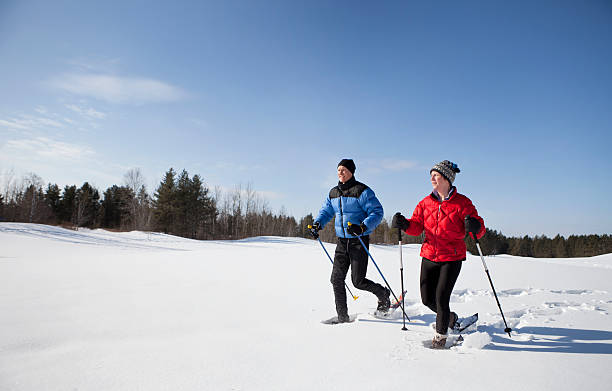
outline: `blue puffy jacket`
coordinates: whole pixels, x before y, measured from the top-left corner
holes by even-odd
[[[364,223],[367,228],[363,235],[369,235],[383,219],[383,207],[371,189],[364,184],[357,181],[353,177],[344,184],[340,184],[331,189],[327,198],[318,215],[315,220],[323,227],[335,216],[335,229],[337,237],[346,238],[356,237],[349,234],[346,229],[348,222],[358,225]]]

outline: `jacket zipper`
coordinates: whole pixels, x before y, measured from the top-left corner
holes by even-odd
[[[343,210],[342,197],[343,193],[341,189],[339,188],[341,195],[339,198],[340,206],[341,224],[342,229],[344,237],[346,238],[347,237],[344,226],[343,214]]]
[[[439,223],[440,219],[441,207],[442,203],[440,202],[439,204],[438,213],[436,221],[436,233],[435,238],[436,236],[435,250],[436,248],[435,257],[437,260],[438,256],[438,247],[437,243],[439,234]]]

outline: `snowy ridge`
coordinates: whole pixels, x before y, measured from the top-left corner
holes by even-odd
[[[77,230],[71,230],[59,227],[49,226],[36,224],[2,223],[0,226],[0,234],[15,234],[23,236],[29,236],[37,238],[76,244],[84,244],[104,246],[112,246],[124,248],[158,249],[181,250],[178,248],[162,245],[166,244],[173,244],[182,243],[188,239],[158,233],[148,233],[135,231],[126,233],[117,233],[100,229],[92,230],[85,228],[80,228]]]
[[[479,312],[479,322],[468,332],[462,345],[443,352],[427,349],[422,344],[432,338],[435,315],[421,304],[418,283],[420,264],[418,245],[404,246],[405,306],[411,321],[404,333],[399,309],[384,321],[369,316],[376,306],[376,298],[360,290],[358,301],[349,300],[349,312],[357,315],[357,322],[332,326],[319,323],[335,314],[332,292],[329,282],[330,266],[317,241],[297,238],[264,237],[233,241],[198,241],[147,232],[118,233],[99,230],[72,230],[33,224],[0,223],[0,312],[7,315],[0,317],[0,390],[118,389],[175,390],[346,390],[395,389],[406,384],[420,389],[452,389],[491,390],[491,384],[502,390],[576,389],[607,390],[612,378],[609,369],[612,363],[612,254],[584,260],[541,260],[502,256],[486,259],[509,326],[513,328],[512,338],[503,332],[504,327],[479,258],[468,255],[451,300],[451,308],[462,316]],[[394,290],[399,293],[398,246],[373,246],[370,251]],[[373,266],[368,269],[368,279],[383,282]],[[432,367],[444,374],[433,376]],[[331,253],[336,246],[324,244]]]

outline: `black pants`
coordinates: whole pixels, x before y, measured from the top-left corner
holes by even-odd
[[[462,261],[442,262],[433,262],[423,257],[421,267],[420,284],[420,288],[422,303],[436,313],[436,331],[440,334],[447,334],[450,316],[450,308],[449,304],[452,291],[461,270]]]
[[[365,250],[357,238],[338,238],[335,253],[333,267],[330,280],[333,288],[335,298],[336,310],[339,316],[348,314],[345,280],[349,267],[351,268],[351,277],[353,285],[358,289],[368,291],[373,293],[379,298],[383,296],[385,292],[385,288],[381,285],[368,280],[366,277],[368,262],[368,256]],[[369,236],[360,237],[369,250]]]

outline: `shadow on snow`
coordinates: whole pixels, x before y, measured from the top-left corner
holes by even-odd
[[[492,344],[488,346],[484,349],[508,351],[549,352],[583,354],[612,354],[612,332],[610,331],[549,327],[524,327],[513,330],[513,334],[531,335],[533,338],[527,341],[514,340],[504,335],[496,334],[499,330],[491,326],[479,326],[477,330],[486,332],[492,336]]]

